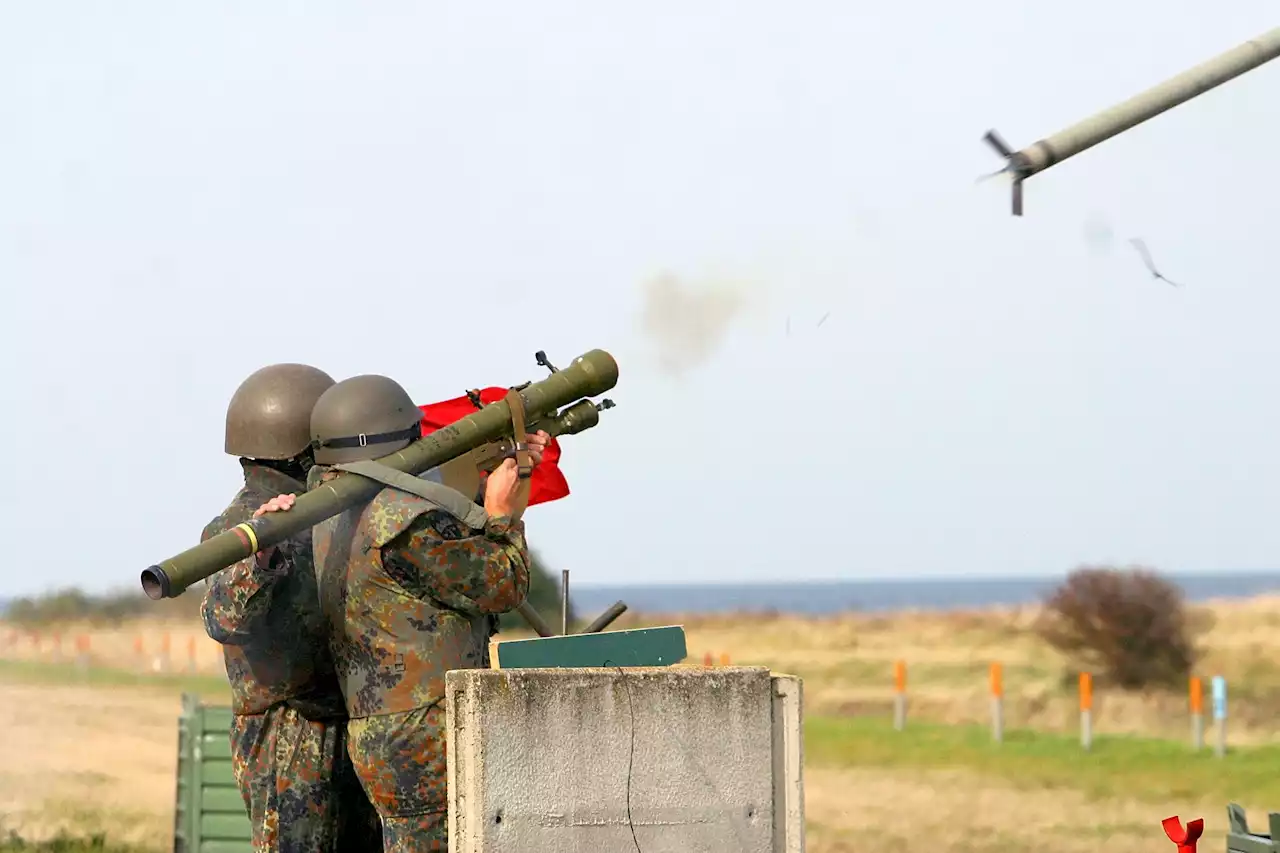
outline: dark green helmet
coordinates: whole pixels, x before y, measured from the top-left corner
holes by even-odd
[[[377,458],[398,451],[419,437],[422,413],[401,385],[386,376],[376,375],[360,375],[338,382],[322,394],[311,413],[310,433],[316,464],[328,465]]]
[[[285,460],[296,456],[308,448],[311,410],[319,398],[335,384],[333,378],[319,369],[303,364],[286,363],[267,366],[251,374],[234,393],[227,410],[224,448],[226,453],[237,456],[269,460]]]

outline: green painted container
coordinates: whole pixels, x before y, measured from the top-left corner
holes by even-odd
[[[687,655],[685,634],[681,626],[658,627],[585,634],[576,634],[498,642],[494,644],[494,654],[500,669],[599,667],[646,667],[669,666],[684,660]]]
[[[252,831],[243,800],[235,781],[230,752],[229,731],[232,717],[230,707],[205,705],[195,695],[184,694],[179,726],[177,783],[175,797],[174,853],[252,853]]]

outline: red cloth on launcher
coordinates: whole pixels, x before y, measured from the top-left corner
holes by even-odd
[[[530,491],[529,506],[559,499],[571,494],[566,480],[558,465],[561,453],[557,440],[553,437],[545,450],[540,463],[533,470],[530,480]],[[424,436],[478,410],[467,395],[419,407],[423,413],[422,430]],[[479,391],[481,403],[487,404],[504,399],[510,389],[495,387],[489,387]]]

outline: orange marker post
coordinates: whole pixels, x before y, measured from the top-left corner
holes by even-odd
[[[721,653],[720,658],[720,666],[724,667],[728,667],[730,664],[730,657],[728,653]]]
[[[1090,672],[1081,672],[1079,678],[1079,695],[1081,719],[1081,745],[1086,750],[1091,749],[1092,735],[1092,677]]]
[[[87,669],[90,661],[90,640],[88,635],[82,634],[76,636],[76,664],[79,669],[83,670]]]
[[[1189,703],[1192,726],[1192,746],[1195,751],[1203,750],[1204,742],[1203,689],[1202,681],[1198,676],[1190,676],[1189,681]]]
[[[906,686],[907,678],[905,661],[899,660],[894,663],[894,729],[900,731],[905,728],[906,712]]]
[[[1003,696],[1002,667],[1000,662],[991,662],[989,675],[992,711],[992,726],[993,738],[996,743],[1002,743],[1003,737]]]
[[[708,667],[712,667],[715,665],[713,656],[710,652],[706,652],[704,656],[704,666]]]

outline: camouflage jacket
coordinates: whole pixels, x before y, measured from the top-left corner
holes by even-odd
[[[472,529],[428,500],[391,488],[385,488],[369,502],[319,524],[313,529],[315,563],[331,648],[348,713],[351,718],[369,717],[429,707],[443,699],[446,670],[488,667],[488,640],[496,630],[496,616],[518,607],[528,595],[531,568],[522,522],[505,517],[490,517],[482,530]],[[308,484],[313,489],[325,475],[319,465],[310,472]]]
[[[202,615],[207,634],[223,646],[226,671],[233,693],[232,708],[236,714],[256,714],[285,701],[310,719],[344,719],[345,714],[332,661],[325,644],[312,558],[310,530],[277,546],[268,566],[263,567],[255,556],[247,558],[211,577],[202,602]],[[246,483],[228,507],[203,530],[202,541],[251,518],[254,511],[269,499],[283,493],[302,494],[303,484],[271,468],[241,459]]]

